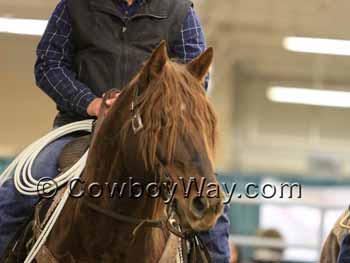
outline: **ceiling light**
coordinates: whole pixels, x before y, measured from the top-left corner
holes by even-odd
[[[326,90],[310,89],[290,87],[285,87],[276,86],[268,88],[266,95],[271,101],[283,103],[288,103],[309,105],[320,106],[338,107],[349,108],[350,106],[350,92],[338,91]]]
[[[350,56],[350,41],[346,40],[328,39],[317,38],[295,37],[286,37],[283,41],[283,46],[288,50],[296,52],[313,53],[322,54],[337,55],[346,56]]]
[[[0,32],[3,33],[21,34],[26,35],[35,35],[39,36],[43,34],[47,25],[48,21],[46,20],[25,19],[7,18],[1,18],[0,16]]]

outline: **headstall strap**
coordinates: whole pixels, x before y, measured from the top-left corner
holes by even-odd
[[[135,112],[135,106],[136,100],[139,95],[139,88],[137,85],[135,92],[133,100],[131,104],[132,118],[132,126],[134,133],[135,134],[136,134],[144,128],[144,127],[141,115],[139,111],[137,109]]]
[[[144,128],[143,121],[140,113],[137,109],[135,112],[136,102],[136,101],[139,96],[140,91],[139,86],[138,84],[135,89],[135,94],[134,92],[133,100],[131,106],[132,115],[133,115],[131,120],[132,122],[132,126],[134,133],[135,134],[136,134]],[[162,78],[162,77],[164,73],[162,73],[161,77],[160,77],[155,85],[156,87],[161,82]]]
[[[195,263],[212,263],[209,251],[204,243],[195,231],[192,230],[188,231],[182,231],[181,226],[172,215],[166,223],[167,230],[182,240],[182,245],[186,248],[184,253],[189,255],[190,261],[188,262]]]
[[[135,134],[136,134],[144,128],[141,116],[139,112],[137,111],[132,118],[132,126],[134,133]]]

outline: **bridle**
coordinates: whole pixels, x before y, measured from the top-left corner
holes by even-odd
[[[165,215],[159,219],[137,218],[125,215],[112,211],[102,208],[89,200],[90,199],[83,198],[82,201],[86,206],[95,211],[106,216],[118,221],[131,224],[137,225],[133,231],[133,236],[136,236],[137,232],[143,227],[160,228],[164,228],[164,227],[172,233],[177,236],[181,238],[188,238],[193,236],[194,232],[191,230],[185,231],[181,230],[180,224],[176,218],[177,214],[175,206],[175,200],[173,199],[168,203],[166,204]],[[157,169],[165,172],[162,175],[158,176],[159,180],[159,185],[174,184],[168,172],[163,168],[161,169]],[[170,192],[168,192],[164,195],[163,193],[162,197],[163,201],[167,200],[168,196],[170,196]]]
[[[171,233],[180,238],[183,246],[188,247],[188,242],[190,246],[187,251],[191,251],[190,253],[191,263],[197,262],[197,253],[200,253],[199,260],[204,259],[209,263],[211,262],[209,251],[196,232],[191,229],[189,230],[184,230],[179,222],[177,213],[175,200],[173,199],[168,203],[166,205],[165,214],[166,215],[158,219],[136,218],[102,208],[89,200],[83,197],[82,203],[92,210],[98,213],[117,221],[126,223],[136,225],[132,233],[134,238],[135,238],[139,230],[144,227],[166,229]],[[137,85],[131,105],[131,111],[132,115],[131,120],[132,128],[135,135],[143,129],[143,123],[141,115],[138,109],[136,109],[136,100],[139,95],[139,87]],[[174,183],[164,164],[160,162],[157,166],[158,176],[160,185],[169,184],[173,184]],[[167,195],[170,196],[170,191],[166,195],[162,195],[163,202],[167,199]],[[159,171],[163,171],[160,175]],[[204,252],[203,255],[200,251]]]
[[[133,99],[131,103],[131,112],[132,116],[131,121],[132,127],[135,135],[139,132],[144,128],[142,118],[139,110],[137,109],[136,108],[136,101],[139,96],[139,85],[137,85],[135,91],[134,96],[133,94]]]
[[[158,219],[136,218],[102,208],[84,197],[82,203],[92,210],[107,217],[119,222],[136,225],[132,233],[134,241],[137,234],[141,228],[154,228],[167,229],[171,233],[178,237],[181,241],[181,246],[186,248],[184,252],[180,248],[180,254],[185,253],[181,257],[182,259],[184,255],[188,255],[191,259],[191,263],[197,262],[197,258],[199,258],[199,262],[205,262],[210,263],[211,260],[209,252],[206,246],[195,231],[191,230],[184,230],[179,222],[174,200],[173,198],[170,203],[166,204],[165,214],[166,215]],[[162,178],[161,176],[160,184],[164,183],[163,179],[172,183],[172,179],[167,172],[164,172]],[[166,196],[162,196],[163,200],[165,200]]]

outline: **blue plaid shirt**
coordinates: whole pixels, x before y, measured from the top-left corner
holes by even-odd
[[[87,115],[86,111],[88,106],[96,97],[86,85],[77,79],[77,74],[73,70],[74,47],[72,39],[72,32],[71,19],[66,4],[66,0],[62,0],[57,6],[50,18],[45,32],[37,48],[37,61],[35,67],[35,75],[37,84],[47,95],[51,97],[60,108],[78,115],[86,117]],[[206,49],[206,45],[203,31],[198,18],[193,8],[190,8],[184,22],[181,30],[175,43],[169,43],[174,53],[183,62],[188,62],[198,56]],[[199,234],[208,248],[215,263],[228,263],[230,257],[229,240],[229,221],[227,215],[227,206],[224,215],[220,217],[216,226],[212,230]],[[137,11],[142,0],[136,0],[132,6],[128,6],[125,1],[118,1],[118,7],[124,14],[127,10],[130,17]],[[208,83],[207,77],[206,88]]]
[[[37,84],[45,93],[55,101],[59,108],[77,115],[87,117],[86,111],[88,106],[96,97],[88,87],[77,79],[77,74],[72,70],[73,60],[75,53],[72,38],[72,32],[71,19],[66,4],[66,0],[62,0],[57,6],[50,18],[45,32],[37,48],[37,61],[35,67],[35,76]],[[183,24],[182,30],[179,33],[176,42],[170,44],[176,57],[184,62],[189,62],[200,54],[206,49],[206,45],[203,31],[198,18],[193,8],[190,8],[187,16]],[[138,9],[143,0],[137,0],[129,7],[125,1],[118,1],[118,8],[124,13],[128,10],[128,15],[132,16]]]

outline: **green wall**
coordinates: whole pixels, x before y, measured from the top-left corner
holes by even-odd
[[[10,160],[6,159],[0,159],[0,174],[4,171],[9,164],[10,162]]]

